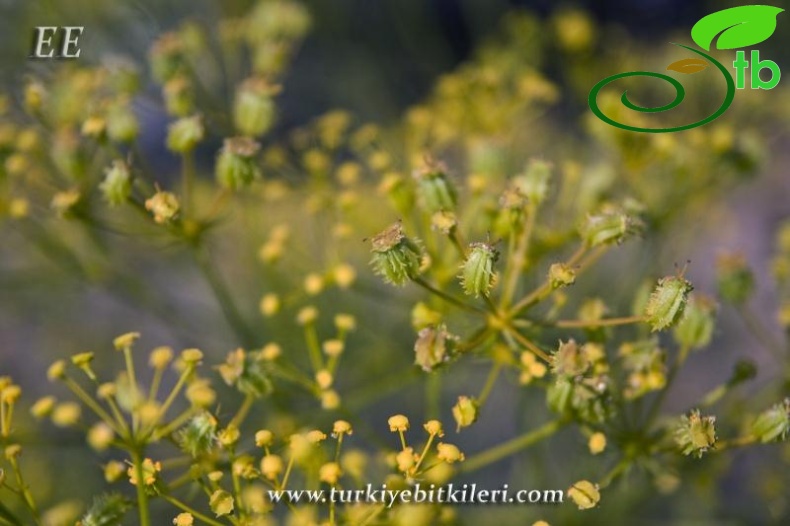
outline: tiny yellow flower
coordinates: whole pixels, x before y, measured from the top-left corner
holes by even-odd
[[[442,424],[437,420],[430,420],[424,424],[424,429],[431,435],[442,437],[444,436]]]
[[[117,392],[117,387],[115,383],[107,382],[100,385],[97,390],[97,396],[102,399],[109,399],[115,396]]]
[[[305,436],[308,441],[313,444],[317,444],[326,439],[327,435],[319,430],[312,430],[307,432]]]
[[[261,300],[260,305],[260,311],[264,317],[269,317],[279,312],[280,308],[280,300],[278,295],[273,293],[269,293],[264,296]]]
[[[416,456],[412,447],[408,447],[397,453],[396,458],[396,463],[399,471],[404,473],[408,473],[412,469],[416,463]]]
[[[322,408],[326,410],[332,410],[336,409],[340,406],[341,400],[340,395],[334,390],[330,389],[322,392],[320,396]]]
[[[167,346],[160,346],[152,350],[149,356],[149,364],[152,368],[160,370],[164,369],[170,364],[173,358],[173,349]]]
[[[349,314],[337,314],[334,319],[334,322],[338,330],[342,331],[347,332],[355,330],[356,326],[356,321],[355,317]]]
[[[324,278],[320,275],[316,273],[311,273],[306,276],[303,286],[307,294],[313,296],[318,295],[323,290],[324,284]]]
[[[219,470],[215,470],[207,474],[208,479],[213,482],[217,482],[221,481],[224,476],[223,472]]]
[[[315,379],[318,386],[323,390],[328,389],[332,384],[334,380],[332,373],[325,369],[318,371],[315,375]]]
[[[123,463],[115,460],[112,460],[104,466],[104,475],[106,483],[113,483],[118,481],[124,474],[127,470],[127,466]]]
[[[592,455],[596,455],[604,451],[606,447],[607,443],[606,437],[602,432],[597,432],[590,436],[588,443],[588,447]]]
[[[261,473],[269,480],[275,480],[284,469],[284,464],[282,458],[277,455],[266,455],[261,459],[260,469]]]
[[[228,515],[234,511],[234,499],[232,495],[226,491],[219,489],[212,494],[210,498],[210,507],[217,517]]]
[[[99,422],[90,428],[87,435],[87,442],[93,449],[100,452],[108,449],[115,437],[115,434],[108,424],[104,422]]]
[[[312,306],[308,306],[303,308],[298,312],[296,320],[298,324],[303,325],[307,325],[312,323],[316,320],[318,315],[318,310]]]
[[[274,343],[269,343],[262,348],[261,352],[261,356],[264,360],[268,361],[272,361],[277,359],[282,353],[282,349],[278,344]]]
[[[48,368],[47,372],[47,376],[50,381],[53,381],[57,379],[61,379],[65,377],[66,366],[66,362],[63,360],[57,360]]]
[[[344,434],[349,435],[353,434],[353,430],[351,425],[348,421],[342,420],[338,420],[334,422],[333,428],[333,432],[332,432],[334,436],[338,436]]]
[[[580,510],[590,509],[596,506],[600,500],[600,494],[597,486],[591,482],[586,480],[581,480],[572,485],[567,491],[568,497],[570,497]]]
[[[218,440],[221,445],[226,448],[232,446],[239,440],[240,434],[239,429],[235,426],[231,426],[219,431],[217,435]]]
[[[69,427],[77,423],[81,416],[81,406],[75,402],[64,402],[55,406],[55,407],[51,415],[52,422],[59,427]]]
[[[56,399],[52,396],[46,396],[36,401],[31,408],[30,412],[35,418],[39,419],[48,417],[52,412],[56,403]]]
[[[124,334],[117,337],[113,340],[114,347],[118,350],[122,350],[127,348],[131,348],[135,342],[139,339],[141,333],[137,332],[131,332]]]
[[[340,288],[345,289],[351,286],[356,279],[356,270],[351,265],[343,263],[336,266],[333,271],[333,274],[335,282]]]
[[[460,431],[461,428],[470,426],[478,419],[479,413],[479,404],[476,399],[465,396],[460,396],[456,405],[452,408],[452,412],[457,424],[457,431]]]
[[[193,526],[194,522],[194,517],[189,513],[181,513],[173,519],[174,526]]]
[[[182,350],[181,355],[181,359],[185,364],[189,366],[193,366],[199,364],[203,357],[203,353],[199,349],[193,348]]]
[[[342,471],[339,464],[334,462],[330,462],[322,465],[319,470],[319,478],[321,481],[334,486],[342,475]]]
[[[149,458],[145,458],[142,464],[142,481],[145,486],[152,486],[156,481],[157,475],[161,470],[161,462],[154,462]],[[134,466],[130,466],[127,471],[131,484],[136,486],[139,481],[137,475],[137,471]]]
[[[409,426],[409,421],[407,417],[401,414],[398,414],[393,416],[388,419],[388,424],[391,432],[404,432],[408,430]]]
[[[465,457],[458,447],[452,444],[439,442],[437,445],[437,458],[449,464],[459,461],[463,461]]]
[[[269,430],[264,429],[256,432],[255,437],[255,442],[257,447],[266,447],[271,445],[274,437],[273,433]]]
[[[323,342],[323,350],[326,355],[330,357],[336,357],[341,355],[344,350],[344,341],[337,339],[333,339]]]

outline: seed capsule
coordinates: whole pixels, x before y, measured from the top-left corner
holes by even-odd
[[[463,289],[467,295],[473,295],[477,297],[481,295],[488,296],[495,280],[494,266],[499,256],[498,251],[492,246],[486,243],[474,243],[470,245],[470,251],[465,262],[463,263],[461,278]]]
[[[681,276],[671,276],[660,279],[649,299],[645,311],[645,316],[653,331],[662,330],[678,322],[688,302],[688,295],[693,290],[693,286]]]
[[[234,102],[233,113],[234,124],[240,134],[252,137],[258,136],[268,131],[274,122],[276,108],[272,96],[278,92],[279,88],[271,85],[263,79],[253,77],[243,82],[236,94]]]
[[[372,238],[372,250],[373,256],[371,263],[375,272],[383,277],[386,281],[396,285],[402,285],[418,276],[421,262],[421,254],[417,245],[403,234],[401,223],[396,223]]]
[[[426,211],[433,213],[444,210],[451,211],[455,208],[457,197],[456,191],[446,174],[446,170],[443,164],[433,162],[429,162],[423,167],[414,172],[414,177],[417,182],[418,191],[417,191],[421,204]]]
[[[99,186],[104,197],[109,204],[115,206],[125,203],[131,193],[131,175],[128,167],[124,161],[120,160],[116,160],[111,167],[107,169],[105,179]]]
[[[752,427],[752,433],[763,443],[771,442],[778,439],[785,439],[790,431],[790,398],[786,398],[782,403],[776,404],[759,415]]]
[[[255,156],[260,148],[259,143],[247,137],[237,137],[225,139],[224,144],[216,163],[215,174],[218,181],[222,186],[235,190],[248,185],[256,178],[260,176],[260,172],[256,162]]]

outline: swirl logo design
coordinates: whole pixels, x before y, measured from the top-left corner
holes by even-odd
[[[748,60],[745,51],[737,51],[733,66],[735,70],[735,80],[725,66],[707,53],[716,39],[715,48],[720,49],[734,49],[753,46],[768,39],[776,29],[776,17],[785,9],[764,5],[748,5],[718,11],[700,19],[691,30],[691,38],[702,50],[681,44],[674,44],[694,54],[691,58],[682,59],[669,65],[666,70],[684,74],[692,74],[702,71],[712,65],[720,72],[726,85],[726,94],[721,104],[714,112],[698,121],[678,126],[651,128],[630,125],[619,122],[604,114],[597,102],[599,92],[610,83],[629,77],[649,77],[668,83],[675,89],[675,98],[670,102],[661,106],[649,107],[636,104],[629,99],[627,90],[622,93],[620,101],[628,109],[642,113],[658,113],[671,110],[679,106],[685,98],[685,89],[677,79],[667,74],[647,71],[635,71],[616,74],[599,81],[591,90],[588,97],[589,106],[597,117],[608,124],[629,131],[649,133],[677,132],[701,126],[715,120],[728,109],[735,97],[736,89],[744,89],[746,85],[746,70],[750,69],[750,88],[755,89],[771,89],[777,85],[781,76],[778,65],[770,60],[760,60],[759,51],[753,49]],[[770,69],[771,77],[766,81],[759,76],[762,69]]]

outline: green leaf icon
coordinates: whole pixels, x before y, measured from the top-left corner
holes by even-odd
[[[717,35],[721,34],[716,43],[716,49],[733,49],[755,45],[769,38],[776,29],[776,16],[785,9],[772,6],[762,5],[747,5],[722,10],[703,17],[692,27],[691,36],[695,43],[705,50],[709,50],[714,39]]]

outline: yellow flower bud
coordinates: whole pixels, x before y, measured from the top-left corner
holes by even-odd
[[[331,339],[333,340],[328,340],[323,343],[323,350],[326,355],[330,357],[336,357],[341,355],[344,350],[344,341],[337,339]]]
[[[273,433],[269,430],[264,430],[256,431],[255,438],[255,443],[257,447],[266,447],[271,445],[274,437]]]
[[[51,415],[52,422],[59,427],[69,427],[77,423],[81,416],[81,406],[75,402],[64,402],[55,406],[55,407]]]
[[[318,371],[315,375],[315,379],[318,386],[323,390],[328,389],[332,384],[334,379],[332,373],[325,369]]]
[[[193,526],[194,522],[194,518],[193,518],[192,514],[184,512],[177,515],[173,520],[173,526]]]
[[[459,461],[463,461],[465,457],[458,447],[452,444],[444,443],[441,442],[437,444],[437,458],[449,464]]]
[[[217,437],[220,444],[221,445],[226,448],[233,446],[238,440],[240,436],[240,430],[235,426],[231,426],[219,431]]]
[[[304,283],[304,287],[307,294],[313,296],[318,295],[323,289],[324,285],[324,281],[323,277],[315,273],[311,273],[305,278]]]
[[[31,413],[35,418],[39,419],[47,417],[51,414],[56,403],[56,399],[52,396],[46,396],[36,401],[31,408]]]
[[[596,432],[590,436],[588,443],[588,447],[592,455],[596,455],[604,451],[606,447],[607,443],[606,436],[600,432]]]
[[[261,356],[264,360],[268,361],[272,361],[278,358],[282,353],[282,351],[279,345],[275,343],[270,343],[265,345],[261,351]]]
[[[327,438],[327,435],[319,430],[312,430],[306,433],[305,437],[309,442],[313,444],[317,444],[321,442]]]
[[[343,263],[336,266],[333,270],[333,275],[335,282],[340,288],[345,289],[351,286],[356,279],[356,270],[351,265]]]
[[[193,348],[182,350],[181,355],[181,360],[189,366],[193,366],[200,363],[203,357],[203,353],[199,349]]]
[[[316,320],[318,315],[318,310],[312,306],[308,306],[303,308],[298,312],[296,320],[299,325],[307,325],[312,323]]]
[[[408,430],[409,426],[409,421],[407,417],[401,414],[396,415],[392,416],[388,419],[388,424],[391,432],[404,432]]]
[[[264,296],[261,300],[260,305],[260,310],[263,316],[268,317],[272,316],[280,311],[280,300],[278,295],[273,293],[269,293]]]
[[[50,381],[61,379],[65,377],[66,366],[66,362],[63,360],[57,360],[48,368],[47,372],[47,376]]]
[[[334,462],[330,462],[322,465],[319,470],[319,478],[321,481],[334,486],[342,475],[342,471],[340,465]]]
[[[337,314],[334,319],[334,323],[338,330],[342,331],[347,332],[355,330],[356,326],[356,320],[353,315],[345,314]]]
[[[218,517],[228,515],[234,511],[234,499],[232,495],[226,491],[220,489],[217,490],[211,495],[209,504],[212,511]]]
[[[118,481],[125,474],[127,470],[127,466],[123,463],[115,460],[112,460],[104,466],[104,478],[107,483],[113,483]]]
[[[586,480],[582,480],[577,482],[567,490],[567,494],[573,501],[577,505],[580,510],[590,509],[596,506],[600,500],[600,494],[597,486],[591,482]]]
[[[431,435],[439,436],[440,437],[444,436],[442,424],[437,420],[430,420],[424,424],[424,429]]]
[[[408,447],[396,454],[396,463],[399,471],[404,473],[408,473],[412,469],[416,463],[416,456],[412,447]]]
[[[140,332],[130,332],[117,337],[113,341],[114,346],[117,350],[121,350],[132,347],[134,343],[138,340],[140,336]]]
[[[167,346],[160,346],[152,350],[149,356],[149,364],[152,368],[161,370],[167,367],[173,359],[173,349]]]
[[[261,459],[260,471],[268,480],[275,480],[285,467],[282,458],[277,455],[266,455]]]
[[[333,410],[337,409],[340,405],[341,399],[339,395],[335,390],[330,389],[322,392],[320,397],[321,401],[322,408],[326,410]]]
[[[470,426],[478,419],[479,413],[479,404],[476,399],[465,396],[460,396],[456,405],[452,408],[452,412],[457,424],[457,431],[460,431],[461,428]]]
[[[106,450],[111,444],[115,437],[114,433],[110,426],[104,422],[99,422],[90,428],[87,435],[87,442],[93,449],[100,452]]]
[[[336,420],[333,425],[333,436],[338,436],[343,434],[350,435],[354,432],[350,423],[344,420]]]

